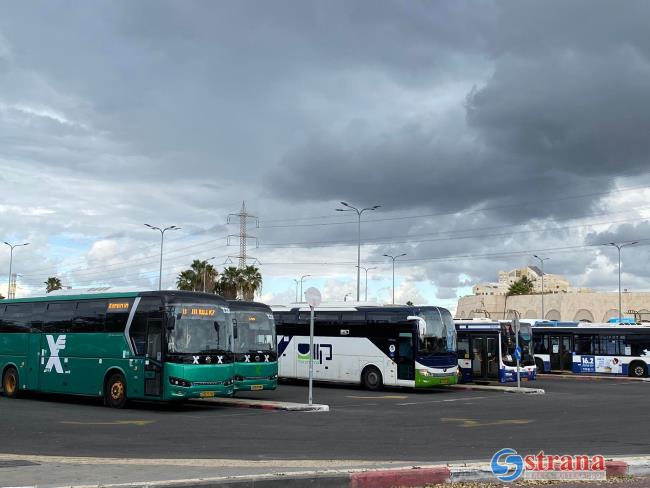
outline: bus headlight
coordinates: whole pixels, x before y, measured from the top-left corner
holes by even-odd
[[[169,383],[175,386],[186,387],[190,387],[191,383],[183,379],[175,377],[169,377]]]
[[[276,380],[278,379],[278,375],[276,374],[273,375],[268,378],[271,380]]]
[[[435,376],[435,374],[426,369],[423,369],[419,370],[420,375],[426,377],[431,377]]]
[[[234,380],[231,378],[228,379],[223,382],[224,386],[229,386],[233,384]]]

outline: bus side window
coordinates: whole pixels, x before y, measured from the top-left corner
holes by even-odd
[[[108,302],[108,308],[105,319],[104,331],[111,333],[124,333],[130,312],[133,305],[133,299],[121,300],[114,302]],[[116,304],[122,305],[119,307],[110,306]]]
[[[104,321],[107,304],[106,300],[85,300],[77,303],[77,305],[70,329],[71,332],[82,332],[95,333],[104,331]]]
[[[457,357],[460,359],[465,359],[469,357],[469,339],[466,337],[461,338],[459,337],[457,341]]]
[[[19,304],[7,305],[0,327],[0,332],[6,332],[25,333],[31,331],[31,323],[32,303],[21,303]]]
[[[71,301],[62,301],[60,302],[53,302],[48,304],[44,318],[43,331],[47,333],[63,333],[69,331],[71,324],[75,302]]]

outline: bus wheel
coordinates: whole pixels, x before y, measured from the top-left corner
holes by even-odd
[[[13,367],[9,367],[4,373],[2,379],[2,384],[5,395],[9,398],[15,398],[18,396],[19,386],[19,378],[17,370]]]
[[[641,362],[635,362],[630,365],[629,373],[631,377],[642,378],[646,376],[647,376],[647,368],[645,364]]]
[[[120,373],[112,373],[106,382],[105,395],[105,402],[107,406],[114,408],[124,408],[127,401],[127,397],[126,382],[124,376]]]
[[[535,362],[537,370],[537,373],[544,373],[544,364],[542,360],[536,357]]]
[[[381,372],[377,368],[373,366],[369,366],[364,369],[362,376],[362,382],[365,388],[372,391],[376,391],[381,389],[383,385]]]

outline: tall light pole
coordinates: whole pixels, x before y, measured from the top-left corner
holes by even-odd
[[[406,256],[406,253],[405,253],[394,256],[386,254],[382,255],[385,257],[388,257],[392,259],[392,304],[395,304],[395,260],[400,257],[405,256]]]
[[[308,277],[311,277],[311,275],[309,274],[301,276],[301,277],[299,281],[300,285],[300,294],[301,300],[302,302],[303,292],[303,280]]]
[[[618,322],[620,325],[622,318],[622,304],[621,281],[621,249],[628,246],[634,245],[638,243],[638,241],[622,243],[609,243],[605,245],[616,247],[618,251],[618,293],[619,297],[618,318]]]
[[[293,279],[296,285],[295,294],[295,302],[298,303],[298,289],[300,281],[297,279]]]
[[[169,230],[175,231],[182,229],[174,225],[162,229],[158,227],[150,225],[145,223],[144,225],[150,229],[159,231],[161,235],[160,259],[159,282],[159,290],[163,289],[162,288],[162,273],[163,257],[163,253],[164,233]]]
[[[13,245],[6,241],[3,241],[6,245],[10,247],[10,255],[9,274],[7,294],[7,298],[15,298],[11,296],[11,285],[12,277],[11,279],[12,270],[13,252],[14,248],[24,246],[26,246],[30,244],[29,242],[25,243],[17,244]]]
[[[551,259],[548,257],[543,257],[545,258],[540,257],[537,255],[533,255],[534,257],[540,261],[541,268],[542,288],[541,296],[542,314],[542,320],[546,319],[545,318],[544,297],[544,261]]]
[[[348,297],[352,295],[352,293],[346,293],[344,297],[344,302],[346,302]]]
[[[212,256],[214,257],[208,258],[206,261],[205,259],[206,265],[204,268],[203,277],[203,290],[204,294],[206,291],[207,273],[207,269],[209,261],[216,259],[216,256]]]
[[[349,211],[353,211],[357,213],[358,217],[358,251],[357,274],[357,301],[361,300],[360,299],[360,260],[361,238],[361,216],[363,212],[367,211],[371,211],[381,207],[380,205],[376,205],[371,207],[360,209],[350,205],[345,202],[339,202],[344,206],[348,208],[343,209],[337,208],[336,211],[343,212]]]
[[[365,296],[364,300],[367,301],[368,281],[368,271],[374,269],[376,269],[376,267],[368,267],[358,266],[358,268],[363,269],[365,272]]]

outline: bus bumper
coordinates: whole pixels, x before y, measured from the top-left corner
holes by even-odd
[[[265,378],[249,379],[245,378],[240,380],[235,379],[234,387],[235,391],[250,391],[269,390],[273,390],[277,389],[278,379],[277,381],[277,376],[274,378]]]
[[[231,397],[234,392],[234,381],[229,384],[192,386],[188,387],[170,386],[166,395],[168,400],[181,400],[202,398],[223,397]]]
[[[503,369],[499,371],[499,380],[501,383],[512,382],[517,382],[517,373],[516,369]],[[536,380],[536,368],[533,366],[526,366],[520,368],[520,377],[521,381],[531,381]]]
[[[420,369],[416,369],[415,380],[415,388],[425,388],[437,386],[443,386],[456,384],[458,380],[457,372],[455,368],[451,368],[445,373],[427,373]]]

